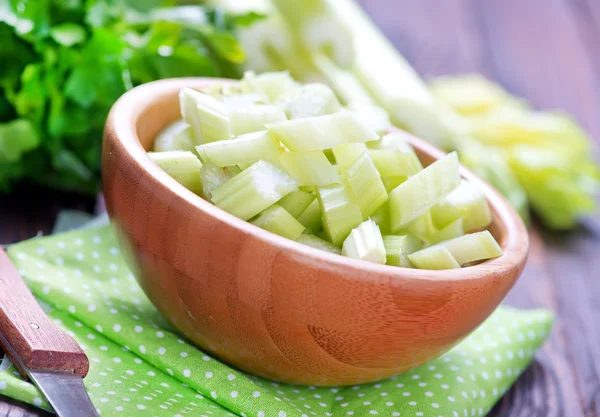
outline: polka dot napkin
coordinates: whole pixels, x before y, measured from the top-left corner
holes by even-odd
[[[239,415],[245,417],[376,416],[480,416],[486,414],[530,362],[536,350],[547,337],[553,321],[552,314],[544,310],[522,311],[501,307],[465,341],[443,356],[410,372],[375,383],[347,387],[329,388],[284,385],[247,375],[212,358],[182,339],[172,327],[160,316],[141,290],[121,257],[110,225],[33,239],[11,246],[8,253],[32,291],[52,319],[78,341],[90,359],[90,371],[84,382],[94,404],[103,416],[215,417]],[[0,367],[0,394],[48,409],[48,405],[34,386],[22,380],[14,368],[5,361]]]

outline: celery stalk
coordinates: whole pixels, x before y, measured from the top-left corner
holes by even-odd
[[[407,256],[423,248],[423,244],[417,237],[410,235],[387,235],[383,237],[386,254],[386,264],[396,266],[408,268],[415,267]]]
[[[315,195],[311,193],[299,190],[292,192],[280,200],[278,204],[291,214],[294,218],[298,218],[316,199]]]
[[[295,240],[298,242],[312,247],[318,249],[332,253],[337,254],[341,254],[341,250],[336,246],[325,240],[311,234],[303,233]]]
[[[418,217],[405,227],[401,231],[402,234],[410,234],[415,236],[427,243],[430,243],[431,238],[437,231],[433,223],[430,210],[427,210],[426,212]]]
[[[232,178],[239,173],[232,167],[221,168],[211,163],[205,163],[200,170],[200,176],[202,181],[203,191],[203,197],[212,203],[212,191]]]
[[[183,88],[179,93],[181,114],[183,118],[190,126],[194,139],[196,145],[222,140],[230,139],[232,135],[230,120],[226,109],[223,103],[210,96],[189,88]]]
[[[297,184],[288,174],[273,165],[261,160],[229,180],[212,191],[212,200],[215,205],[228,212],[244,220],[248,220],[269,207],[291,192],[297,190]]]
[[[254,92],[266,95],[271,103],[275,103],[279,101],[285,96],[297,90],[300,86],[290,75],[288,71],[268,72],[257,74],[252,71],[246,71],[241,81],[242,86]]]
[[[409,260],[419,269],[437,270],[454,269],[460,268],[459,263],[454,258],[449,250],[443,246],[432,246],[408,255]]]
[[[381,176],[384,177],[407,177],[415,174],[422,169],[415,159],[414,154],[391,150],[370,149],[369,154]]]
[[[368,151],[362,153],[359,157],[346,172],[346,181],[352,191],[359,206],[364,220],[368,219],[372,215],[379,209],[379,207],[387,201],[388,195],[380,175],[371,159]]]
[[[262,159],[272,163],[277,163],[283,151],[279,143],[274,136],[264,130],[239,136],[234,139],[209,143],[197,146],[196,150],[205,163],[209,162],[219,167],[231,166],[236,165],[248,166]]]
[[[344,240],[342,250],[342,255],[356,259],[382,264],[386,264],[386,251],[383,239],[379,228],[373,220],[368,219],[352,230],[349,236]]]
[[[351,143],[347,144],[343,144],[336,147],[332,150],[337,164],[342,170],[346,170],[352,166],[355,162],[367,149],[366,145],[363,143]]]
[[[383,136],[379,142],[373,142],[368,144],[373,149],[396,151],[402,153],[404,157],[411,160],[409,163],[412,169],[419,170],[424,169],[414,150],[409,143],[405,140],[404,135],[398,132],[393,132]]]
[[[342,144],[379,140],[379,136],[349,111],[341,111],[332,114],[314,117],[291,120],[267,124],[266,128],[272,133],[291,151],[310,151],[334,148]]]
[[[301,186],[325,186],[334,183],[339,182],[339,177],[336,170],[326,157],[322,151],[309,151],[307,152],[283,152],[279,158],[281,165],[296,181]]]
[[[390,216],[391,228],[393,232],[399,231],[443,198],[458,186],[460,181],[458,158],[456,153],[452,152],[411,177],[394,189],[389,195],[390,203]]]
[[[404,182],[409,178],[405,176],[393,176],[389,177],[381,177],[387,192],[389,193],[399,185]]]
[[[362,223],[363,219],[361,214],[360,207],[355,203],[350,191],[342,184],[336,184],[325,187],[318,187],[317,191],[317,195],[320,207],[324,229],[330,241],[336,246],[340,246],[353,229]]]
[[[157,135],[153,147],[153,151],[158,152],[179,150],[188,151],[192,151],[194,148],[194,143],[192,138],[190,126],[183,120],[178,120],[165,128]]]
[[[322,227],[322,222],[321,209],[319,201],[316,198],[297,218],[298,221],[309,230],[310,230],[314,233],[321,231]]]
[[[371,219],[376,222],[379,227],[382,234],[390,234],[389,207],[389,201],[381,205],[377,211],[371,216]]]
[[[275,122],[287,120],[285,112],[277,106],[266,104],[241,104],[237,103],[232,105],[226,106],[228,114],[230,119],[232,131],[235,136],[256,132],[264,129],[265,124]]]
[[[198,158],[190,151],[165,151],[163,152],[148,152],[148,156],[161,168],[169,175],[189,190],[200,195],[202,191],[202,183],[200,173],[202,164]]]
[[[298,88],[295,92],[290,93],[289,96],[283,99],[283,105],[286,114],[290,119],[294,119],[319,116],[334,113],[340,110],[340,103],[331,88],[324,84],[316,83],[310,83]]]
[[[464,235],[464,218],[458,218],[441,229],[440,229],[433,233],[427,241],[428,244],[433,244],[459,237]]]
[[[275,204],[262,212],[257,218],[251,221],[252,224],[274,233],[292,240],[296,240],[306,228],[301,224],[288,212],[282,207],[276,204]]]
[[[464,265],[471,262],[493,258],[502,255],[502,250],[490,232],[485,231],[469,234],[438,243],[422,251],[434,248],[445,247],[460,266]],[[413,258],[409,258],[416,264]]]
[[[489,226],[492,220],[492,215],[487,201],[482,191],[474,184],[466,180],[461,180],[459,186],[431,209],[432,218],[436,227],[440,228],[449,224],[459,218],[463,219],[464,230],[468,232],[485,228]]]
[[[392,126],[388,114],[384,109],[376,105],[360,104],[356,102],[352,102],[346,107],[356,114],[367,126],[380,135],[387,133]]]

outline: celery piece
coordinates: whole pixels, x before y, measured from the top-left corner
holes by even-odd
[[[212,191],[212,200],[215,205],[228,212],[244,220],[248,220],[269,207],[291,192],[297,190],[297,184],[288,174],[273,165],[261,160],[251,166]]]
[[[231,140],[214,142],[197,146],[196,150],[204,163],[211,163],[219,167],[240,165],[245,168],[262,159],[274,164],[278,163],[279,156],[283,153],[281,146],[274,136],[263,130],[256,132],[243,135]]]
[[[223,103],[208,95],[189,88],[183,88],[179,94],[181,113],[183,118],[190,126],[193,136],[196,145],[222,140],[230,139],[232,135],[231,125],[228,113]]]
[[[153,151],[158,152],[178,150],[189,151],[193,151],[194,147],[194,143],[191,134],[191,127],[183,120],[178,120],[165,128],[158,134],[153,145]]]
[[[254,92],[255,93],[241,93],[228,96],[222,96],[221,101],[225,104],[226,108],[229,108],[254,104],[268,104],[269,100],[266,94]]]
[[[332,149],[324,149],[323,152],[331,164],[336,164],[336,162],[334,154]]]
[[[387,133],[392,126],[387,113],[384,109],[378,106],[365,104],[351,103],[346,107],[353,112],[372,130],[381,135]]]
[[[350,190],[343,184],[336,184],[324,187],[318,187],[317,192],[322,218],[324,228],[329,240],[336,246],[340,246],[353,229],[362,223],[363,219],[361,214],[360,207],[355,203]]]
[[[418,170],[424,169],[420,161],[411,145],[404,139],[404,134],[397,132],[393,132],[383,136],[379,142],[373,142],[374,146],[372,145],[374,149],[392,150],[400,152],[403,154],[407,154],[411,156],[412,160],[410,165],[418,168]]]
[[[460,181],[458,158],[456,152],[452,152],[411,177],[394,189],[389,195],[390,203],[390,219],[392,232],[397,232],[438,202],[458,186]]]
[[[265,124],[273,122],[283,121],[288,120],[283,110],[276,106],[267,104],[235,104],[227,106],[227,109],[231,123],[232,132],[236,136],[263,130],[265,129]]]
[[[310,230],[314,233],[321,231],[323,226],[322,223],[321,208],[318,200],[316,198],[296,219],[309,230]]]
[[[364,220],[368,219],[372,215],[376,212],[379,207],[387,201],[388,195],[379,173],[369,155],[368,151],[364,151],[346,172],[346,180],[358,203]]]
[[[461,180],[459,186],[438,203],[432,207],[431,211],[434,223],[439,228],[444,227],[459,218],[463,219],[464,230],[468,232],[485,228],[489,226],[492,220],[492,215],[486,198],[481,190],[474,184],[466,180]]]
[[[298,242],[317,249],[336,254],[341,254],[341,250],[336,246],[325,240],[311,234],[303,233],[295,240]]]
[[[461,266],[471,262],[493,258],[500,256],[503,252],[497,242],[488,230],[485,231],[469,234],[441,242],[429,247],[428,249],[439,247],[445,247],[456,261]],[[416,264],[412,258],[410,259]]]
[[[386,254],[386,264],[396,266],[408,268],[415,267],[407,256],[422,249],[423,245],[422,241],[416,237],[411,235],[385,235],[383,238]]]
[[[442,246],[432,246],[408,255],[409,260],[413,263],[413,265],[419,269],[437,270],[454,269],[460,268],[460,266],[446,247]]]
[[[272,72],[265,72],[257,75],[254,71],[246,71],[240,83],[251,91],[266,95],[271,103],[275,103],[279,101],[284,97],[297,89],[301,85],[291,77],[288,71]]]
[[[386,251],[383,239],[379,228],[373,220],[368,219],[352,230],[349,236],[344,240],[342,250],[342,255],[353,258],[375,263],[386,264]]]
[[[414,154],[401,152],[396,150],[384,150],[372,149],[368,151],[372,160],[382,177],[407,177],[415,174],[421,170],[421,165],[416,162]]]
[[[464,235],[464,218],[459,218],[433,233],[427,241],[428,244],[433,244],[459,237]]]
[[[322,151],[309,151],[307,152],[283,152],[279,158],[281,165],[296,181],[301,186],[325,186],[330,184],[339,182],[339,177],[336,170],[326,157]]]
[[[311,193],[299,190],[292,192],[280,200],[278,204],[290,213],[294,218],[298,218],[316,199],[315,195]]]
[[[200,170],[200,175],[202,180],[203,192],[203,197],[212,203],[212,191],[232,178],[239,173],[239,170],[236,171],[233,167],[228,167],[222,168],[210,163],[205,163]]]
[[[297,119],[267,124],[266,128],[271,132],[291,151],[312,151],[333,148],[346,143],[364,142],[378,140],[379,136],[353,114],[348,111],[340,111],[332,114],[307,118]]]
[[[430,239],[437,231],[433,223],[430,210],[427,210],[426,212],[419,216],[404,228],[401,230],[402,234],[411,234],[417,237],[427,243],[430,243]]]
[[[176,151],[152,152],[148,152],[148,156],[161,168],[169,175],[182,185],[198,195],[202,193],[202,182],[200,172],[203,165],[198,158],[190,151]]]
[[[306,228],[301,224],[288,212],[282,207],[277,204],[275,204],[265,210],[253,220],[250,222],[253,224],[271,232],[295,241],[302,233]]]
[[[371,216],[371,219],[376,222],[379,227],[382,234],[386,234],[390,233],[389,210],[389,202],[385,202],[385,203],[381,205],[379,209]]]
[[[283,103],[286,115],[291,119],[296,119],[301,118],[312,117],[334,113],[340,110],[340,104],[337,98],[331,88],[324,84],[316,83],[310,83],[299,88],[288,96],[284,98]]]
[[[341,169],[345,170],[351,167],[354,162],[368,149],[364,143],[349,143],[347,144],[343,144],[336,147],[332,150],[337,164]]]
[[[389,193],[399,185],[404,182],[409,178],[405,176],[394,176],[390,177],[381,177],[387,192]]]

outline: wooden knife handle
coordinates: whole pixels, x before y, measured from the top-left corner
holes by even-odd
[[[82,378],[86,376],[89,368],[89,362],[87,357],[74,339],[60,330],[46,315],[25,284],[21,277],[4,250],[0,246],[0,333],[10,346],[6,346],[0,339],[0,345],[25,378],[28,377],[18,365],[19,359],[28,369],[73,372],[79,374]]]

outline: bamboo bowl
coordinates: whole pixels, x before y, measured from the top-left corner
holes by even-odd
[[[252,374],[287,383],[323,385],[344,385],[370,382],[401,373],[440,356],[466,337],[493,312],[512,287],[522,271],[528,252],[528,237],[524,224],[502,196],[461,166],[461,175],[482,187],[493,211],[494,219],[490,229],[505,252],[501,257],[459,270],[435,271],[409,269],[368,263],[320,251],[273,234],[230,215],[184,188],[153,163],[146,154],[158,132],[179,117],[178,91],[183,87],[200,88],[220,79],[185,78],[158,81],[139,86],[122,96],[112,109],[106,124],[103,147],[103,182],[107,208],[129,263],[144,291],[160,312],[182,333],[200,348],[227,363]],[[425,166],[444,154],[422,141],[406,135]]]

